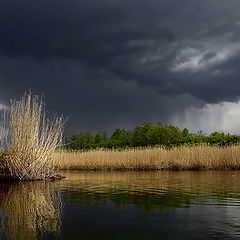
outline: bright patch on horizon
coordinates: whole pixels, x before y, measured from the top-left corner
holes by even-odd
[[[183,128],[187,128],[196,133],[198,130],[202,130],[208,134],[215,131],[222,131],[226,133],[235,134],[240,134],[240,101],[234,103],[232,102],[224,102],[216,104],[207,104],[202,108],[193,108],[195,107],[190,108],[183,113],[178,115],[176,115],[172,118],[171,122]]]

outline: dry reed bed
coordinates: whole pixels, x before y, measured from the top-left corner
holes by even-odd
[[[223,170],[229,169],[233,170],[236,169],[240,169],[240,146],[219,147],[207,146],[196,146],[192,147],[179,147],[168,150],[164,148],[158,148],[133,149],[118,151],[120,150],[95,150],[83,152],[79,151],[65,151],[56,153],[56,155],[59,159],[57,166],[61,169],[98,170],[186,170],[225,169]]]

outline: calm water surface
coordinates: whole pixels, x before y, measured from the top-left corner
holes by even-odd
[[[61,173],[68,177],[62,181],[33,182],[13,183],[15,184],[0,183],[0,239],[17,239],[21,240],[36,239],[119,239],[135,239],[139,240],[162,239],[240,239],[240,172],[236,171],[182,172],[162,172],[158,171],[140,172],[88,172],[66,171]]]

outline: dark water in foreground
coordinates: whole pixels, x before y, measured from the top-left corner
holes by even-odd
[[[224,172],[220,171],[204,172],[79,172],[71,171],[61,173],[67,176],[65,180],[50,182],[27,182],[11,184],[0,183],[0,239],[17,239],[21,240],[36,239],[119,239],[135,239],[139,240],[164,239],[240,239],[240,172]]]

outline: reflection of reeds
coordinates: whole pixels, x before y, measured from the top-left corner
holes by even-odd
[[[4,209],[6,215],[5,218],[5,223],[7,226],[5,230],[6,231],[7,239],[11,240],[12,239],[26,240],[27,239],[31,240],[38,239],[39,234],[49,233],[58,234],[60,230],[61,222],[60,218],[61,212],[61,199],[59,194],[53,191],[54,190],[51,182],[23,182],[9,185],[5,184],[0,184],[0,207]]]
[[[239,181],[240,181],[240,171],[181,171],[177,172],[173,171],[64,171],[61,172],[66,176],[66,180],[55,183],[63,187],[70,187],[73,189],[85,189],[87,192],[91,190],[95,191],[104,192],[104,190],[115,189],[125,190],[129,192],[139,191],[148,193],[155,192],[161,193],[161,190],[169,190],[174,189],[178,191],[183,191],[188,192],[193,191],[194,193],[199,192],[220,192],[239,193],[240,189]]]
[[[7,129],[8,137],[0,138],[10,142],[1,144],[4,145],[8,145],[8,147],[1,156],[2,177],[14,179],[24,180],[43,179],[54,175],[55,164],[53,155],[56,148],[60,143],[62,134],[63,121],[61,117],[57,117],[50,122],[46,117],[46,115],[43,102],[38,97],[31,94],[26,94],[18,101],[12,101],[8,117],[3,118],[5,128]]]
[[[95,150],[84,152],[72,152],[68,151],[62,152],[61,160],[59,162],[57,166],[63,169],[120,169],[132,170],[136,169],[157,170],[191,170],[214,169],[240,169],[240,146],[219,147],[207,146],[196,146],[194,147],[179,147],[168,150],[164,148],[157,148],[133,149],[118,151],[120,150]],[[56,153],[57,155],[61,153]]]
[[[177,172],[173,171],[75,171],[63,172],[66,176],[66,180],[55,183],[66,189],[70,190],[65,193],[65,198],[69,193],[69,197],[75,196],[72,201],[81,204],[93,205],[106,204],[110,201],[117,207],[124,208],[130,204],[147,211],[189,206],[195,203],[208,202],[211,204],[228,205],[239,205],[240,175],[239,171],[181,171]],[[78,196],[77,198],[74,194]]]

